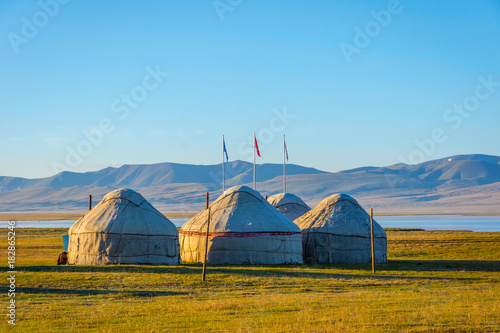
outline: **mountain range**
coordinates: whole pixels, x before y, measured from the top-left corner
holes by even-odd
[[[474,154],[453,156],[413,165],[399,164],[383,167],[364,167],[333,173],[287,163],[287,191],[298,195],[312,207],[328,196],[335,193],[346,193],[354,197],[364,206],[387,212],[428,211],[469,212],[500,211],[500,156]],[[194,165],[171,163],[160,163],[148,165],[124,165],[118,168],[109,167],[95,172],[78,173],[65,171],[51,177],[35,179],[12,177],[0,177],[0,212],[36,212],[85,211],[89,193],[97,200],[113,189],[124,187],[139,191],[158,209],[165,212],[196,212],[204,207],[205,192],[210,192],[212,200],[222,193],[222,165]],[[263,164],[256,167],[257,188],[264,196],[283,192],[282,164]],[[233,161],[225,164],[226,187],[237,185],[252,185],[253,171],[251,162]]]

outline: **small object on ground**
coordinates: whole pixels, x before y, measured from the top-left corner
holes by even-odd
[[[57,260],[57,265],[66,265],[67,263],[68,256],[66,255],[69,254],[65,251],[61,251],[63,252],[60,252]]]

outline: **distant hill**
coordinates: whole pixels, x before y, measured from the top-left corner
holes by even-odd
[[[329,195],[340,192],[352,195],[363,204],[385,211],[500,211],[500,157],[476,154],[454,156],[413,165],[398,164],[385,167],[365,167],[333,173],[291,164],[287,166],[287,190],[300,196],[309,204],[313,206]],[[0,211],[81,211],[85,209],[88,194],[93,194],[97,201],[105,194],[115,188],[125,187],[138,190],[159,209],[165,211],[197,211],[203,208],[204,192],[212,192],[212,199],[221,194],[222,170],[221,165],[193,165],[170,163],[161,163],[149,165],[127,165],[117,168],[107,168],[94,172],[79,173],[64,172],[51,177],[35,179],[0,177]],[[257,188],[264,196],[282,192],[282,164],[264,164],[257,166]],[[252,184],[252,163],[240,161],[226,163],[226,186]]]
[[[401,164],[385,167],[367,167],[321,175],[304,175],[293,177],[288,180],[290,191],[298,193],[313,206],[323,199],[331,194],[341,192],[350,194],[362,202],[386,211],[422,210],[435,211],[445,210],[460,211],[500,211],[500,157],[484,155],[459,155],[427,162],[412,166]],[[280,178],[264,183],[264,188],[271,192],[280,191]]]
[[[6,191],[42,188],[67,188],[79,186],[140,188],[171,184],[181,184],[192,183],[203,184],[215,189],[222,183],[222,165],[197,165],[170,163],[159,163],[148,165],[124,165],[118,168],[109,167],[95,172],[78,173],[65,171],[51,177],[35,179],[8,177],[0,177],[0,191]],[[253,164],[248,162],[235,161],[226,163],[226,181],[228,185],[251,182],[253,175]],[[265,181],[281,175],[283,170],[281,164],[265,164],[257,166],[259,181]],[[316,169],[290,164],[287,168],[287,174],[291,175],[304,174],[324,174],[325,172]]]

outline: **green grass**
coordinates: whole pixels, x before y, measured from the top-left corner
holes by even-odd
[[[16,258],[18,266],[16,299],[18,320],[16,326],[20,331],[78,332],[90,330],[106,332],[137,331],[261,332],[375,332],[379,331],[400,332],[421,332],[428,331],[451,332],[500,332],[500,233],[388,230],[388,264],[377,265],[377,274],[371,274],[371,265],[337,265],[227,266],[208,267],[207,283],[201,281],[201,265],[186,265],[174,267],[134,266],[56,266],[56,260],[62,246],[61,236],[68,229],[16,229],[17,247]],[[6,258],[6,236],[0,242],[0,253]],[[6,318],[0,325],[4,331],[8,323]],[[6,272],[1,277],[5,282]]]

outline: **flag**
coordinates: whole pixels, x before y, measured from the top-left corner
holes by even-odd
[[[286,159],[287,163],[288,161],[288,155],[287,148],[285,140],[284,141],[284,148]]]
[[[260,158],[261,157],[257,141],[255,134],[254,133],[255,148],[257,152],[257,154]]]
[[[223,153],[224,153],[226,157],[226,161],[228,161],[228,155],[227,150],[225,145],[225,141],[223,137]]]

